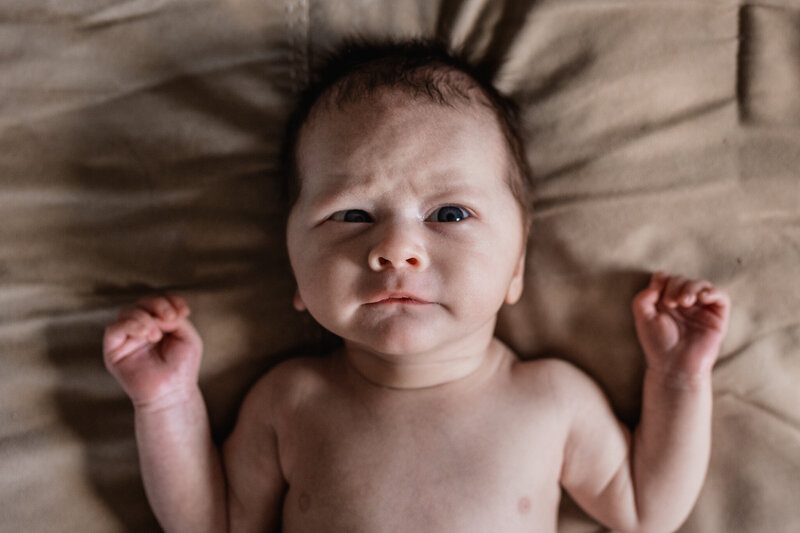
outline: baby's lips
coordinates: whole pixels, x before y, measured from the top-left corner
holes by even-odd
[[[383,302],[389,300],[409,300],[419,304],[431,303],[430,301],[413,293],[404,291],[383,291],[373,295],[367,299],[367,304],[373,304]]]

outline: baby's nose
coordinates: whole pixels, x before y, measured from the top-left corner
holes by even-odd
[[[378,271],[388,268],[412,267],[419,267],[421,263],[420,259],[415,256],[411,256],[404,259],[396,260],[392,260],[376,254],[370,256],[370,261],[369,259],[370,266],[373,270]]]
[[[424,249],[408,231],[394,230],[387,235],[370,250],[368,258],[369,267],[376,272],[385,270],[389,268],[410,268],[416,270],[422,270],[426,268],[429,261]]]

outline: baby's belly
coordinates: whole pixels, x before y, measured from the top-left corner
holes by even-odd
[[[563,456],[564,433],[562,417],[545,396],[536,394],[536,387],[519,388],[506,374],[498,374],[495,381],[443,392],[396,394],[379,392],[342,393],[342,385],[288,413],[277,433],[282,466],[289,488],[283,504],[283,532],[460,532],[555,532],[560,494],[559,479]],[[346,382],[341,376],[334,382]]]
[[[550,497],[541,498],[525,496],[519,498],[509,497],[486,488],[486,497],[482,499],[460,499],[456,490],[454,494],[434,494],[420,490],[415,498],[394,500],[391,494],[378,494],[353,501],[346,498],[327,499],[332,495],[325,490],[313,492],[289,490],[284,504],[283,532],[287,533],[320,531],[331,532],[436,532],[482,532],[492,531],[515,532],[541,532],[554,533],[556,529],[557,500],[555,504]]]
[[[341,450],[328,450],[299,470],[284,500],[283,531],[288,533],[315,531],[375,532],[379,531],[454,532],[518,531],[551,533],[555,531],[560,489],[552,461],[536,462],[532,457],[536,446],[527,449],[529,457],[502,455],[503,446],[494,449],[496,453],[477,455],[457,446],[449,453],[440,454],[435,450],[396,450],[391,456],[383,452],[370,456],[354,457]]]

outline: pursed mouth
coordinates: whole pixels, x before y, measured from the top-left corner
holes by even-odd
[[[410,297],[388,297],[377,301],[371,302],[370,306],[371,305],[389,305],[393,304],[408,305],[426,305],[430,303],[426,301],[420,300]]]
[[[433,303],[412,294],[401,292],[384,292],[375,295],[367,301],[367,305],[425,305]]]

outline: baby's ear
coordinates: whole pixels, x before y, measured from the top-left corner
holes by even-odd
[[[524,286],[524,271],[526,255],[524,251],[520,257],[510,282],[505,301],[507,304],[512,305],[516,303],[520,299]]]
[[[302,312],[307,309],[301,297],[298,289],[297,288],[293,300],[293,305],[296,311]]]

